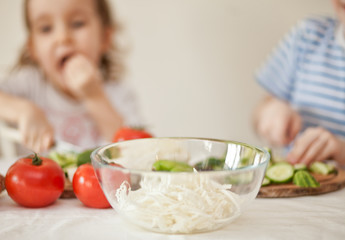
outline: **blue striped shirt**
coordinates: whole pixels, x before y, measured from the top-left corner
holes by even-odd
[[[272,95],[291,103],[294,109],[299,112],[303,120],[303,126],[302,131],[309,127],[320,126],[339,136],[345,137],[345,49],[335,37],[339,28],[339,23],[334,19],[327,17],[313,17],[301,21],[281,42],[274,51],[265,64],[259,71],[256,76],[258,82]]]

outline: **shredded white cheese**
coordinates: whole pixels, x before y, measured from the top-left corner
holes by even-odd
[[[115,196],[118,203],[117,210],[121,212],[132,221],[145,228],[155,231],[167,233],[190,233],[214,230],[223,226],[240,215],[240,208],[238,195],[230,191],[231,185],[227,184],[220,184],[209,178],[209,176],[196,173],[191,175],[176,175],[162,174],[144,176],[140,182],[141,188],[132,192],[128,182],[124,182],[116,192]]]

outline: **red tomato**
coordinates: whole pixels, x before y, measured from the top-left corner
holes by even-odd
[[[28,207],[44,207],[51,204],[57,200],[64,190],[65,175],[61,167],[54,161],[50,159],[42,157],[38,157],[36,154],[18,160],[11,166],[7,172],[5,179],[5,184],[8,194],[14,201],[23,206]]]
[[[77,198],[85,205],[89,207],[96,208],[108,208],[111,206],[105,196],[98,181],[93,168],[92,165],[87,163],[79,166],[75,173],[73,177],[73,190]]]
[[[121,127],[116,133],[113,139],[113,142],[117,142],[122,141],[135,139],[144,138],[152,138],[153,136],[149,133],[142,129],[138,129],[126,127]]]

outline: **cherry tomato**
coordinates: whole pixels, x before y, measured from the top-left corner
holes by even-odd
[[[8,195],[16,202],[21,205],[27,207],[44,207],[50,205],[58,199],[64,190],[65,175],[61,167],[54,161],[48,158],[43,157],[39,157],[35,154],[18,160],[11,166],[7,172],[5,179],[5,184]]]
[[[117,142],[122,141],[135,139],[144,138],[152,138],[153,136],[149,133],[142,129],[131,128],[127,127],[121,127],[116,133],[113,139],[113,142]]]
[[[72,183],[73,185],[73,190],[77,198],[85,205],[89,207],[96,208],[108,208],[111,206],[105,196],[102,190],[94,171],[92,165],[87,163],[79,166],[74,175]]]

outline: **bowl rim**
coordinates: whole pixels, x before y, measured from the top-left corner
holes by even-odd
[[[166,174],[196,174],[194,173],[203,174],[207,174],[218,173],[216,174],[234,172],[239,173],[243,171],[247,171],[250,170],[267,165],[270,160],[270,153],[263,147],[257,147],[257,146],[238,141],[212,138],[192,137],[154,137],[150,138],[133,139],[119,142],[111,143],[101,146],[95,149],[91,154],[91,161],[92,165],[94,165],[93,161],[97,161],[101,164],[99,160],[96,160],[100,154],[98,153],[108,148],[123,144],[125,142],[152,140],[167,140],[171,139],[176,140],[190,140],[207,141],[211,141],[229,144],[235,144],[243,146],[259,151],[263,152],[263,157],[265,160],[255,165],[250,165],[242,168],[234,169],[214,170],[208,171],[186,172],[177,172],[159,171],[145,170],[141,170],[130,168],[124,168],[114,165],[106,165],[106,167],[111,168],[118,170],[125,171],[132,173],[143,174],[143,173]]]

